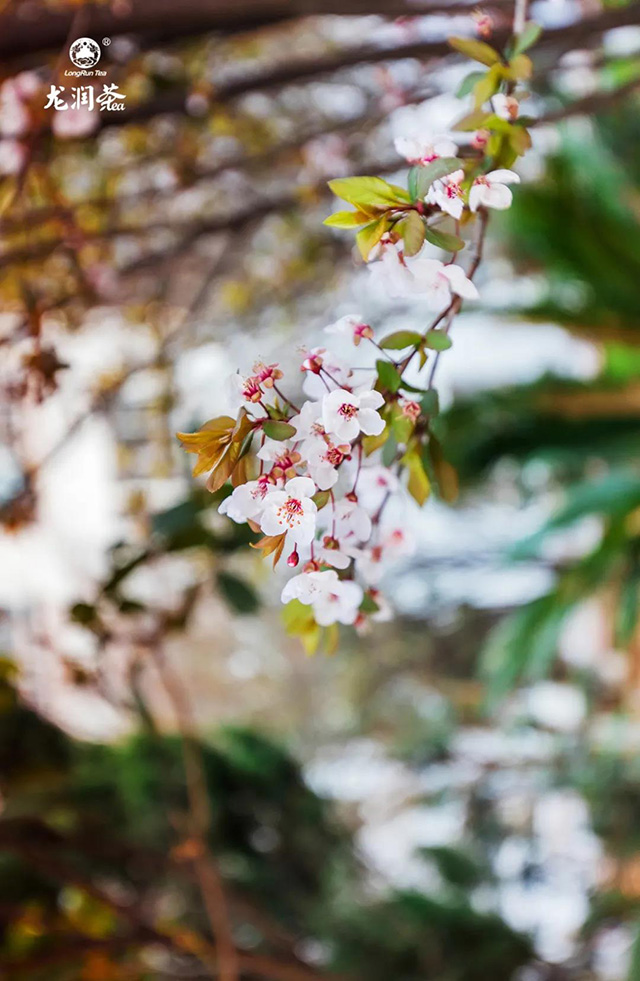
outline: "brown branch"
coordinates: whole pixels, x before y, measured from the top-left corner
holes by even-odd
[[[231,0],[183,0],[178,4],[173,0],[136,0],[125,13],[115,13],[109,4],[85,4],[89,17],[87,33],[96,38],[134,35],[145,44],[158,44],[215,32],[234,33],[239,31],[246,32],[299,18],[326,16],[378,16],[388,18],[423,16],[427,14],[464,13],[473,9],[475,3],[456,0],[450,3],[406,0],[244,0],[241,4]],[[0,57],[6,65],[50,51],[58,51],[65,42],[69,29],[71,7],[55,8],[31,5],[27,15],[19,8],[0,16]],[[512,0],[490,0],[485,6],[496,8],[510,6]]]
[[[201,753],[195,735],[195,729],[189,701],[183,685],[166,658],[162,644],[163,634],[167,624],[161,624],[152,638],[148,648],[174,710],[181,738],[190,813],[190,835],[194,846],[193,860],[207,914],[217,943],[219,975],[220,981],[240,981],[239,959],[233,938],[231,921],[221,876],[209,850],[207,839],[211,822],[209,796]]]
[[[223,103],[254,91],[267,91],[324,77],[345,69],[365,64],[376,64],[414,58],[423,61],[451,55],[451,50],[446,40],[431,42],[407,42],[386,47],[371,44],[323,55],[315,59],[291,59],[278,66],[270,66],[247,75],[221,83],[215,90],[214,102]],[[603,14],[587,18],[570,25],[548,30],[542,36],[536,47],[536,53],[552,50],[559,46],[563,51],[615,27],[637,24],[640,18],[640,2],[636,1],[628,6],[607,11]],[[144,121],[157,115],[186,112],[188,90],[180,88],[135,106],[123,113],[105,113],[101,126],[112,126]],[[504,30],[495,32],[492,42],[501,47],[508,39],[511,31]]]

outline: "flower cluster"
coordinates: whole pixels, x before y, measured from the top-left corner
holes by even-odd
[[[529,145],[529,135],[518,112],[518,82],[529,75],[532,66],[524,51],[539,35],[531,23],[500,52],[481,40],[451,39],[452,46],[488,66],[485,74],[473,73],[474,107],[449,134],[404,137],[395,146],[410,165],[407,189],[375,177],[346,177],[329,182],[334,193],[353,207],[330,216],[325,223],[338,228],[359,228],[356,238],[362,256],[391,295],[420,295],[435,315],[424,331],[399,330],[377,340],[373,327],[358,315],[347,315],[325,329],[326,333],[372,350],[371,370],[355,371],[323,345],[302,353],[303,399],[288,385],[279,364],[256,363],[249,376],[233,375],[229,396],[237,415],[210,420],[199,432],[177,434],[186,450],[199,454],[194,474],[209,472],[208,489],[221,492],[229,479],[232,484],[218,509],[235,522],[246,522],[259,537],[253,547],[295,571],[282,590],[286,624],[312,651],[324,635],[329,649],[335,644],[337,624],[353,625],[360,630],[390,614],[379,588],[384,563],[409,551],[408,534],[389,521],[389,500],[408,494],[421,507],[433,489],[447,501],[457,496],[457,477],[437,438],[438,399],[432,385],[440,353],[451,346],[450,327],[463,302],[479,297],[473,280],[479,265],[489,209],[508,209],[512,200],[511,186],[520,180],[511,167]],[[410,363],[419,370],[410,383],[405,375]],[[491,27],[483,23],[481,33],[486,37]],[[469,243],[469,260],[462,254]]]

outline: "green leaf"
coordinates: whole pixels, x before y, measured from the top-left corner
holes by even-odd
[[[486,128],[486,120],[490,117],[490,113],[483,109],[475,109],[463,117],[453,126],[453,130],[461,132],[473,131],[482,128]],[[485,73],[481,73],[483,77]]]
[[[409,478],[407,486],[408,491],[417,503],[421,506],[425,503],[430,493],[430,484],[421,459],[416,451],[405,454],[402,460],[409,472]]]
[[[416,198],[421,199],[425,197],[434,181],[447,176],[462,167],[462,163],[458,158],[452,157],[442,157],[434,160],[428,164],[414,168],[416,172]]]
[[[402,237],[403,243],[403,250],[406,256],[411,256],[416,255],[422,247],[425,235],[425,224],[423,218],[415,211],[411,211],[396,224],[394,230]]]
[[[456,97],[460,99],[464,98],[472,92],[475,86],[485,75],[485,73],[481,71],[473,71],[467,75],[460,85],[456,93]]]
[[[434,417],[438,415],[439,411],[439,397],[437,391],[434,389],[429,389],[423,396],[420,401],[421,407],[424,414],[429,417]]]
[[[283,441],[295,436],[297,431],[293,426],[286,422],[269,420],[262,424],[262,428],[265,435],[274,440],[279,441]]]
[[[318,510],[324,508],[329,501],[331,496],[330,491],[324,490],[316,493],[312,498]]]
[[[524,155],[531,146],[531,137],[529,133],[523,126],[512,126],[512,131],[509,137],[510,144],[514,151],[520,156]]]
[[[239,614],[250,614],[255,612],[260,605],[256,593],[248,584],[238,577],[225,571],[220,571],[216,578],[219,591],[230,606]]]
[[[433,226],[427,226],[425,230],[425,239],[433,245],[446,251],[458,251],[464,248],[465,243],[459,236],[441,231]]]
[[[381,178],[373,176],[354,177],[334,179],[328,182],[329,187],[335,195],[369,214],[376,210],[382,209],[386,210],[400,204],[410,203],[410,199],[406,190],[396,185],[391,184]]]
[[[377,612],[380,608],[379,606],[370,594],[371,593],[365,593],[362,601],[360,605],[359,610],[364,613],[373,613]]]
[[[432,432],[423,453],[423,462],[430,479],[434,485],[439,497],[447,503],[452,503],[457,499],[459,491],[458,475],[454,467],[446,460],[441,444]]]
[[[380,347],[391,350],[402,350],[408,347],[419,345],[424,337],[418,332],[407,330],[399,330],[388,335],[380,341]]]
[[[448,43],[453,49],[479,62],[488,66],[492,66],[500,61],[500,55],[489,45],[485,42],[470,38],[452,37],[448,37]]]
[[[517,37],[513,52],[514,55],[518,55],[527,50],[537,42],[542,33],[542,27],[538,24],[534,22],[530,22],[525,25],[523,30]]]
[[[631,947],[631,952],[629,968],[626,981],[640,981],[640,919],[636,919],[634,926],[635,928],[635,935]]]
[[[640,611],[640,570],[635,568],[629,576],[623,581],[616,617],[616,641],[618,645],[625,646],[630,642],[637,624]]]
[[[396,441],[400,444],[407,445],[416,425],[410,418],[403,414],[402,410],[396,405],[391,421],[391,428]]]
[[[448,334],[441,330],[429,330],[424,338],[424,346],[436,351],[444,351],[449,349],[452,345],[452,341]]]
[[[381,388],[386,389],[394,393],[398,391],[401,385],[401,377],[394,365],[383,359],[376,360],[376,367],[378,379]]]
[[[533,66],[531,60],[527,55],[521,54],[510,60],[508,69],[504,71],[504,76],[515,81],[528,79],[532,76]]]
[[[368,224],[357,233],[356,240],[359,250],[364,261],[368,261],[371,251],[380,240],[383,234],[390,228],[392,223],[388,216],[385,214],[375,221]]]
[[[476,109],[480,109],[498,90],[505,70],[503,66],[498,64],[489,69],[484,78],[477,82],[474,88],[474,97]]]
[[[418,198],[417,177],[419,168],[416,166],[410,168],[408,175],[408,189],[411,200],[415,202]]]
[[[379,435],[368,435],[363,437],[362,441],[362,445],[365,455],[368,456],[385,445],[390,435],[390,429],[388,425],[385,425],[385,427]]]
[[[323,221],[323,224],[331,227],[344,228],[351,228],[360,226],[367,223],[371,220],[371,216],[361,211],[339,211],[331,215]]]

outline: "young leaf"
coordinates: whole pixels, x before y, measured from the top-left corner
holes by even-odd
[[[430,483],[420,458],[417,452],[414,451],[406,454],[402,459],[408,470],[409,474],[407,489],[416,502],[421,506],[425,503],[430,493]]]
[[[334,179],[328,182],[329,187],[336,196],[371,215],[381,208],[385,210],[410,201],[407,191],[400,187],[389,183],[381,178],[373,176],[354,177]]]
[[[424,241],[425,233],[424,221],[416,211],[409,211],[396,225],[394,229],[402,238],[403,242],[403,250],[406,256],[411,256],[416,255],[422,247]]]
[[[415,427],[415,423],[407,416],[403,414],[402,410],[396,405],[392,416],[391,427],[394,437],[399,444],[407,444]]]
[[[286,422],[269,420],[263,423],[262,428],[265,435],[274,440],[279,441],[284,441],[296,435],[296,428]]]
[[[321,629],[315,621],[312,608],[308,605],[303,604],[298,600],[294,599],[284,606],[282,613],[282,618],[286,631],[291,635],[299,637],[305,648],[307,654],[313,654],[317,650],[321,637]]]
[[[371,220],[371,216],[361,211],[338,211],[326,218],[322,224],[332,227],[343,228],[351,228],[360,226],[367,223]]]
[[[481,71],[473,71],[464,78],[456,93],[456,97],[459,99],[463,99],[472,92],[477,82],[484,77],[485,73]]]
[[[423,396],[420,401],[421,407],[424,414],[429,417],[434,417],[438,415],[439,409],[439,399],[437,391],[434,389],[429,389]]]
[[[419,168],[416,166],[410,168],[408,175],[408,189],[411,200],[415,202],[418,198],[417,177]]]
[[[401,377],[393,364],[385,360],[380,359],[376,361],[378,381],[381,387],[394,393],[398,391],[401,385]]]
[[[406,330],[399,330],[388,335],[380,341],[380,346],[385,349],[394,350],[402,350],[408,347],[418,345],[422,340],[422,335],[418,332]]]
[[[514,46],[513,54],[518,55],[526,51],[537,42],[542,32],[541,26],[534,22],[530,22],[525,25],[523,30],[518,37]]]
[[[424,346],[436,351],[444,351],[448,349],[452,346],[452,342],[448,334],[441,330],[429,330],[424,338]]]
[[[533,66],[530,58],[524,54],[519,54],[510,61],[509,68],[505,71],[505,75],[513,80],[526,80],[530,78],[533,70]]]
[[[362,445],[365,455],[368,456],[385,445],[389,437],[390,433],[389,427],[386,424],[385,427],[379,435],[372,435],[364,436],[362,440]]]
[[[477,82],[473,90],[474,94],[475,108],[479,109],[498,91],[503,75],[506,71],[501,64],[496,64],[485,74],[484,78]]]
[[[415,168],[416,172],[416,198],[422,199],[426,196],[432,183],[436,180],[440,179],[450,174],[459,169],[462,165],[460,159],[453,157],[442,157],[434,160],[426,165]]]
[[[365,262],[368,260],[371,251],[380,240],[382,236],[391,226],[391,221],[386,214],[375,221],[371,222],[359,231],[356,236],[356,241],[361,255]]]
[[[432,226],[427,226],[425,230],[425,238],[432,244],[446,251],[458,251],[464,247],[465,243],[460,237],[452,234],[443,232]]]
[[[370,593],[365,593],[359,609],[362,613],[377,613],[380,608],[378,604]]]
[[[485,42],[469,38],[453,37],[448,37],[448,43],[453,49],[487,66],[492,66],[500,61],[500,55],[489,45]]]
[[[445,459],[441,444],[431,432],[428,443],[423,452],[423,462],[440,498],[448,503],[452,503],[457,499],[459,491],[458,475],[454,467]]]
[[[330,499],[331,495],[327,489],[323,491],[319,491],[314,495],[312,499],[316,505],[317,509],[320,510],[326,506]]]
[[[480,109],[476,109],[464,116],[453,126],[453,130],[463,132],[476,130],[480,128],[486,128],[486,120],[490,114],[484,110]],[[484,73],[480,73],[484,78]]]

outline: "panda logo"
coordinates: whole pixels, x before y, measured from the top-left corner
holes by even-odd
[[[97,42],[88,37],[82,37],[74,41],[71,46],[69,52],[70,59],[76,67],[86,69],[92,68],[99,62],[101,55],[101,49]]]

